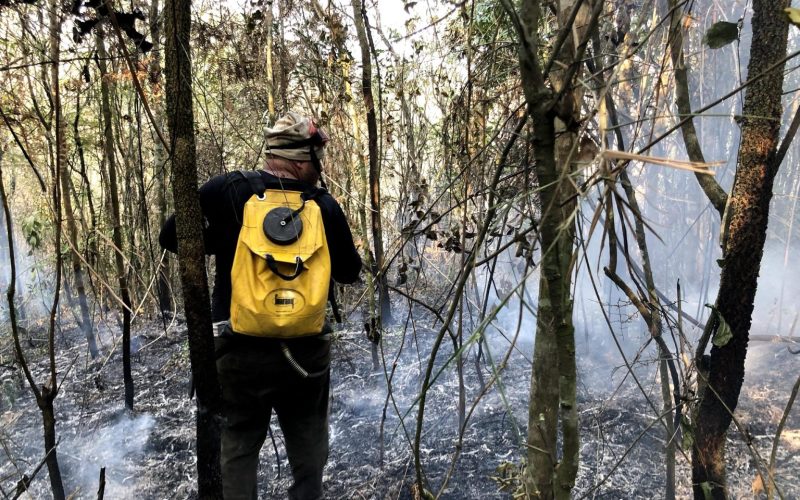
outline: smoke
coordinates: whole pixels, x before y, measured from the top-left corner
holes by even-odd
[[[106,484],[105,488],[106,498],[135,498],[137,479],[135,472],[137,464],[142,464],[144,451],[156,420],[149,414],[133,417],[123,414],[110,424],[89,431],[71,438],[59,446],[59,454],[66,457],[65,466],[68,489],[77,492],[77,498],[88,498],[97,494],[100,468],[106,467]]]
[[[770,242],[765,250],[760,271],[758,291],[756,295],[753,323],[750,333],[758,335],[780,335],[785,336],[798,334],[796,324],[798,317],[798,311],[796,299],[800,293],[800,271],[792,262],[792,258],[785,260],[783,249],[778,247],[777,242]]]
[[[15,225],[14,246],[15,262],[16,266],[15,301],[18,311],[18,317],[19,321],[32,320],[44,317],[48,314],[52,304],[54,273],[51,262],[43,262],[44,253],[39,250],[32,250]],[[4,213],[0,204],[0,291],[4,295],[10,284],[11,269],[9,245],[5,222]],[[4,297],[0,304],[0,319],[6,319],[8,315],[8,304]]]

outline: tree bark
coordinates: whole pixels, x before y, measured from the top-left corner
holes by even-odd
[[[190,359],[197,397],[197,442],[198,490],[200,499],[222,499],[220,468],[220,423],[221,397],[216,368],[202,231],[203,217],[197,194],[197,180],[191,76],[192,72],[190,54],[191,0],[169,0],[165,7],[165,54],[167,111],[172,163],[173,193],[175,204],[179,267],[189,339]]]
[[[56,152],[51,172],[53,181],[52,190],[53,209],[55,214],[55,242],[54,246],[56,251],[54,296],[50,316],[48,335],[49,367],[49,380],[41,386],[41,390],[34,393],[43,418],[43,430],[46,459],[53,496],[58,500],[66,498],[56,448],[56,436],[54,402],[58,392],[58,386],[55,355],[55,318],[57,314],[60,294],[62,261],[60,252],[62,228],[61,218],[62,212],[58,177],[65,159],[64,134],[60,94],[59,74],[60,58],[61,12],[59,0],[52,0],[49,5],[50,56],[52,63],[50,67],[51,93],[53,112],[53,123]]]
[[[111,84],[108,78],[106,61],[107,57],[104,35],[101,29],[97,30],[96,41],[98,52],[98,63],[101,80],[101,96],[102,118],[104,132],[103,141],[104,151],[107,169],[108,189],[111,213],[111,222],[113,227],[112,240],[116,248],[114,252],[116,269],[122,304],[123,323],[122,328],[122,340],[124,395],[125,405],[129,410],[133,410],[134,404],[134,386],[131,369],[130,335],[131,331],[131,302],[126,267],[122,253],[124,249],[120,215],[120,207],[117,178],[117,170],[114,149],[114,136],[111,106]]]
[[[532,142],[542,210],[539,226],[542,254],[537,323],[528,421],[527,464],[524,481],[528,496],[540,498],[569,498],[577,474],[579,455],[579,437],[576,401],[576,372],[572,298],[570,294],[575,232],[574,221],[576,208],[575,163],[573,159],[574,121],[578,111],[572,82],[576,72],[575,61],[581,60],[588,38],[585,34],[593,29],[602,6],[602,0],[594,1],[591,16],[587,5],[579,6],[575,0],[562,0],[557,6],[560,47],[551,64],[544,69],[539,57],[542,6],[539,0],[523,0],[518,15],[510,0],[502,1],[517,31],[520,43],[519,52],[523,91],[534,128]],[[549,76],[554,88],[549,88],[545,82]],[[548,75],[544,73],[550,67],[558,68]],[[573,18],[573,9],[581,8]],[[580,45],[574,37],[581,36]]]
[[[368,150],[371,229],[373,241],[373,253],[375,260],[375,268],[378,274],[377,278],[381,325],[391,321],[391,307],[388,292],[388,284],[386,275],[381,216],[380,172],[380,161],[378,149],[378,132],[374,98],[372,91],[372,65],[366,23],[366,11],[361,0],[353,0],[352,5],[355,25],[362,57],[362,94],[366,111],[366,117],[368,136]]]
[[[265,47],[265,63],[267,91],[267,109],[269,116],[269,120],[270,124],[276,116],[275,111],[275,90],[273,64],[273,0],[266,0],[264,5],[265,9],[264,21],[266,34]]]
[[[69,169],[63,160],[60,166],[61,196],[67,229],[67,236],[70,242],[70,249],[71,263],[76,292],[81,316],[81,325],[91,358],[95,359],[99,354],[95,337],[93,331],[93,324],[89,310],[84,280],[83,269],[78,252],[78,231],[73,210],[71,195],[72,191],[72,183]],[[61,150],[61,158],[65,157],[66,148],[64,132],[66,128],[66,122],[61,115],[59,126],[62,130],[57,147]]]
[[[159,0],[153,0],[150,7],[150,34],[153,45],[153,56],[149,67],[150,83],[153,89],[153,94],[158,97],[153,99],[152,105],[157,127],[162,130],[164,126],[163,93],[162,72],[160,54],[161,47],[160,34],[160,12]],[[168,215],[166,178],[167,155],[163,144],[156,136],[154,140],[153,153],[154,164],[156,171],[156,207],[159,227],[163,227]],[[169,265],[165,263],[158,270],[157,291],[160,311],[163,313],[172,309],[172,299],[170,293],[171,274]]]
[[[675,78],[675,101],[678,112],[678,120],[692,115],[688,81],[688,73],[683,55],[683,12],[677,9],[677,0],[669,0],[669,8],[673,9],[671,19],[669,37],[670,50]],[[727,195],[717,182],[713,175],[695,172],[696,178],[700,186],[722,218],[727,202]],[[688,119],[680,128],[689,159],[694,162],[705,163],[705,160],[693,119]]]
[[[694,421],[695,439],[692,451],[694,498],[707,498],[707,494],[716,499],[727,498],[725,463],[725,437],[737,404],[744,376],[744,368],[758,275],[765,241],[773,184],[779,165],[773,159],[777,149],[782,109],[783,63],[773,71],[747,88],[743,104],[742,135],[735,179],[726,210],[729,215],[726,238],[723,243],[723,261],[715,314],[709,319],[713,339],[727,323],[732,335],[727,343],[718,338],[710,352],[707,380],[701,380],[702,390]],[[779,15],[782,7],[788,7],[789,1],[753,0],[752,39],[748,69],[748,80],[760,74],[786,55],[788,24],[786,16]]]

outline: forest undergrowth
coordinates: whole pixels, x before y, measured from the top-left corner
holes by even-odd
[[[160,320],[140,321],[134,329],[134,376],[137,383],[135,412],[126,411],[122,399],[122,380],[114,319],[99,328],[102,357],[90,362],[78,327],[62,328],[57,363],[63,382],[56,402],[59,453],[70,498],[96,498],[101,466],[105,468],[106,498],[191,498],[196,494],[194,432],[194,401],[189,399],[190,384],[185,322],[179,317],[165,326]],[[420,381],[436,330],[429,312],[416,310],[398,309],[398,322],[384,332],[381,353],[385,369],[373,370],[370,346],[357,319],[339,326],[333,346],[330,459],[324,477],[327,498],[412,498],[413,459],[411,442]],[[516,496],[526,425],[530,344],[521,340],[511,355],[499,383],[486,390],[467,421],[460,445],[458,437],[457,384],[451,347],[445,343],[435,365],[442,372],[428,394],[428,415],[420,447],[427,480],[436,487],[451,473],[443,498],[510,498]],[[657,428],[641,394],[612,355],[594,345],[579,346],[579,409],[583,440],[575,498],[650,498],[663,488],[663,432]],[[798,358],[776,343],[754,347],[743,396],[737,415],[747,433],[730,432],[729,481],[735,498],[752,497],[760,488],[748,441],[766,458],[783,411],[781,396],[789,391],[792,381],[784,378]],[[10,499],[22,475],[31,476],[41,461],[41,423],[38,410],[19,373],[4,365],[0,370],[0,486]],[[280,429],[275,425],[262,450],[260,491],[263,498],[283,498],[291,480]],[[785,431],[777,462],[778,482],[785,499],[800,497],[800,434]],[[468,409],[483,391],[472,349],[464,370]],[[46,470],[37,470],[30,490],[20,498],[49,498]],[[687,459],[678,455],[679,497],[691,495]],[[35,371],[45,370],[44,351],[31,350]],[[800,427],[800,416],[796,410],[790,416],[787,429]],[[491,367],[484,358],[480,364],[484,381],[490,378]],[[501,347],[502,341],[489,334],[487,346]],[[645,388],[656,394],[659,386],[651,379]],[[29,328],[29,335],[36,345],[37,329]],[[459,448],[459,457],[451,472],[453,456]],[[387,380],[393,397],[387,399]]]

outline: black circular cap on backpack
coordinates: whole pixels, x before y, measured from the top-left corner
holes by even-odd
[[[298,240],[302,232],[303,226],[299,214],[293,216],[293,209],[286,207],[277,207],[268,212],[263,221],[263,230],[268,239],[274,243],[280,245],[288,245]]]

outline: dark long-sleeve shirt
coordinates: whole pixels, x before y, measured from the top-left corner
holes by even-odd
[[[254,193],[246,179],[237,174],[224,174],[213,177],[199,189],[199,199],[204,218],[204,241],[206,254],[215,255],[216,263],[215,285],[212,294],[212,321],[220,321],[228,319],[230,313],[231,285],[230,276],[245,204]],[[347,284],[355,282],[358,278],[361,267],[361,260],[354,245],[351,231],[341,208],[332,196],[325,191],[312,199],[319,205],[331,259],[332,278],[337,282]],[[267,189],[281,189],[303,192],[313,188],[309,184],[299,181],[278,178],[260,170]],[[177,252],[177,239],[174,214],[165,223],[159,236],[159,245],[172,252]]]

